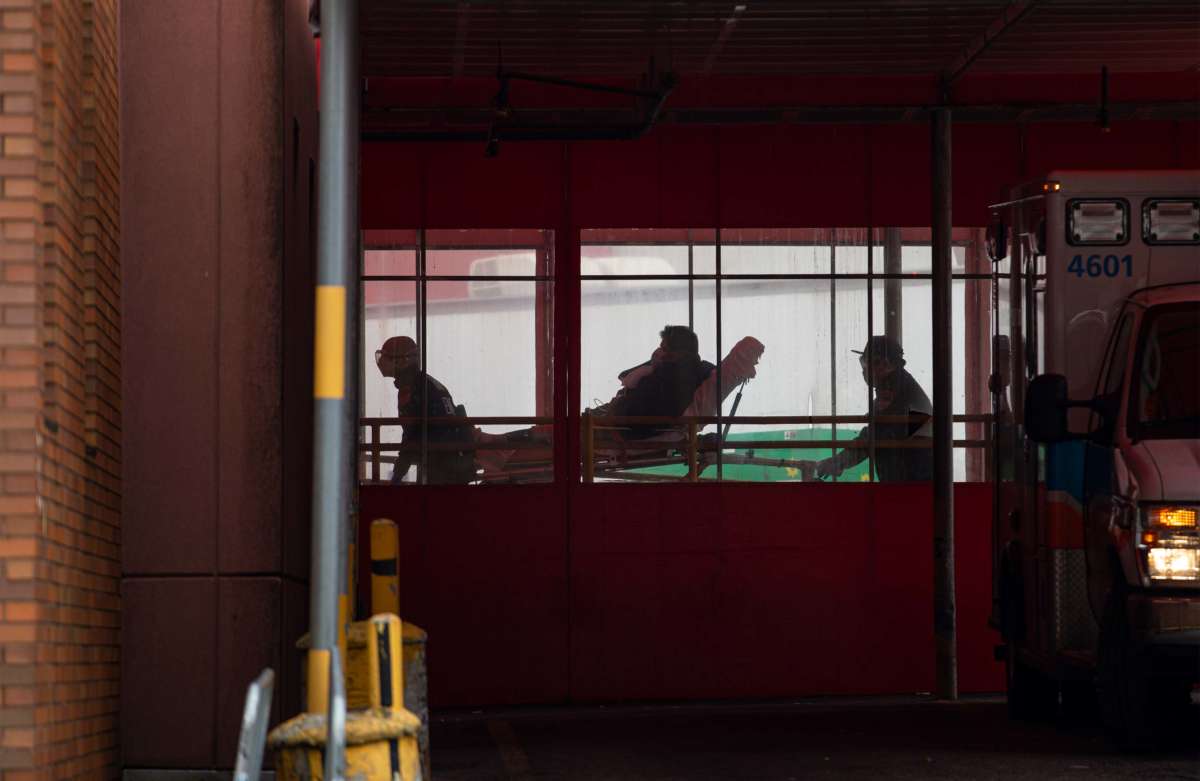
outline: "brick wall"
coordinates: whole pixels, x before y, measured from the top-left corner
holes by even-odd
[[[119,662],[119,531],[120,455],[117,8],[115,0],[2,0],[0,6],[0,420],[0,599],[3,603],[0,720],[0,779],[115,777],[118,771],[116,723]]]

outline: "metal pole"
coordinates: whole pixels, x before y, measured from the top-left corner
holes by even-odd
[[[837,344],[836,331],[837,325],[836,284],[837,276],[836,229],[830,231],[830,351],[830,369],[831,437],[832,445],[830,451],[831,456],[835,455],[837,450],[836,443],[838,439],[837,433],[838,429],[836,419],[838,414],[837,397]],[[836,481],[838,477],[833,477],[830,482]]]
[[[957,699],[956,613],[955,602],[953,484],[952,318],[951,269],[952,210],[951,191],[951,117],[949,108],[934,109],[931,129],[932,191],[932,246],[933,268],[932,312],[933,334],[934,515],[934,607],[936,694],[941,699]]]
[[[715,306],[716,366],[715,370],[717,386],[716,430],[719,435],[722,430],[722,415],[724,394],[722,368],[722,286],[721,282],[722,268],[722,239],[720,226],[715,231]],[[718,482],[723,480],[723,442],[718,440],[716,454],[716,474]]]
[[[902,323],[902,279],[890,276],[900,274],[902,270],[902,253],[901,230],[895,227],[885,228],[884,245],[884,271],[888,276],[884,283],[884,304],[885,314],[884,333],[903,344]]]
[[[323,713],[328,709],[331,654],[338,637],[339,596],[344,586],[345,530],[351,499],[348,463],[354,463],[355,410],[348,384],[357,380],[348,376],[357,342],[355,335],[357,300],[357,257],[359,97],[357,83],[357,0],[344,0],[324,6],[322,22],[318,239],[314,374],[314,444],[312,557],[310,611],[312,650],[308,656],[308,712]]]
[[[873,252],[874,238],[874,228],[869,225],[866,232],[867,262],[866,296],[867,306],[867,331],[868,339],[874,336],[874,301],[873,294],[874,256]],[[873,482],[877,479],[875,438],[874,434],[876,430],[875,409],[875,389],[873,375],[867,373],[868,389],[868,425],[872,433],[868,441],[868,479]]]
[[[694,333],[695,328],[694,315],[694,246],[692,238],[692,232],[689,228],[688,233],[688,326]]]

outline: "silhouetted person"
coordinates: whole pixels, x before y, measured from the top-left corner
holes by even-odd
[[[908,422],[877,421],[862,428],[854,440],[842,451],[816,464],[817,477],[835,477],[868,457],[871,439],[877,444],[929,437],[929,420],[932,415],[932,406],[927,395],[904,366],[903,349],[896,339],[886,336],[871,336],[863,351],[859,352],[863,380],[874,387],[875,395],[872,407],[876,417],[907,416]],[[875,447],[874,465],[881,482],[932,480],[932,448]]]
[[[399,483],[421,456],[423,432],[427,432],[427,450],[425,482],[429,484],[465,484],[475,478],[473,458],[473,435],[470,426],[434,422],[417,420],[404,423],[401,444],[392,478],[392,483]],[[392,378],[398,393],[397,401],[398,417],[421,418],[423,409],[427,418],[450,417],[465,417],[465,410],[460,406],[456,406],[450,392],[441,382],[419,369],[417,344],[409,336],[390,337],[375,353],[377,366],[383,376]],[[458,443],[461,448],[443,449],[434,446]]]
[[[596,410],[597,415],[629,416],[679,417],[691,405],[695,391],[715,369],[714,365],[700,358],[697,337],[689,327],[680,325],[667,325],[660,333],[660,344],[649,361],[622,372],[619,376],[624,386],[609,403]],[[626,439],[638,439],[651,436],[668,428],[665,424],[647,424],[633,427],[626,434]]]

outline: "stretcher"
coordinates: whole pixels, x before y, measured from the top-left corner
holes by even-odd
[[[582,477],[585,482],[600,481],[645,482],[696,481],[716,479],[715,465],[745,465],[783,468],[794,481],[814,481],[814,461],[760,456],[754,449],[776,451],[801,444],[730,441],[729,431],[746,386],[757,375],[756,366],[766,347],[757,339],[748,336],[736,343],[721,363],[694,391],[692,402],[679,417],[617,417],[611,414],[612,402],[587,410],[581,416]],[[479,425],[517,422],[510,419],[464,418],[438,419],[429,423],[467,425],[471,427],[468,446],[427,443],[426,452],[451,449],[472,454],[476,484],[509,484],[550,482],[554,477],[554,428],[547,418],[530,427],[502,434],[485,433]],[[365,455],[363,480],[386,484],[399,445],[379,443],[381,426],[417,423],[400,419],[366,419],[372,431],[368,443],[360,446]],[[725,424],[721,431],[703,431],[718,422],[718,408],[736,388],[737,392],[731,410],[720,418]],[[624,386],[637,381],[636,374],[628,373],[620,380]],[[650,436],[644,436],[647,426],[657,430]]]
[[[753,453],[728,452],[728,422],[721,432],[701,433],[706,426],[716,423],[718,408],[736,387],[738,393],[728,420],[736,411],[746,384],[756,376],[756,365],[765,348],[761,342],[748,335],[735,344],[720,365],[720,371],[713,371],[696,389],[691,403],[679,417],[617,417],[610,414],[612,402],[582,413],[583,481],[698,481],[719,458],[722,464],[747,464],[789,468],[799,480],[813,480],[813,464],[809,461],[757,456]],[[481,484],[545,481],[551,479],[551,426],[537,426],[502,436],[477,432],[476,444],[489,446],[475,451]],[[646,469],[666,466],[686,466],[686,475],[647,474]],[[542,452],[528,446],[507,451],[494,446],[502,442],[544,445]],[[644,436],[645,427],[657,429],[652,436]],[[637,380],[626,375],[622,384]]]

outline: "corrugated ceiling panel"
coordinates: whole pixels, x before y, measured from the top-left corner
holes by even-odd
[[[679,2],[565,2],[561,0],[528,0],[504,3],[363,0],[362,39],[365,76],[488,76],[495,72],[501,49],[505,67],[562,76],[636,76],[645,72],[650,59],[681,74],[797,75],[810,74],[933,74],[945,67],[1006,11],[1008,0],[958,0],[949,3],[912,0],[813,0],[804,2],[683,0]],[[1200,4],[1189,0],[1151,0],[1135,3],[1113,0],[1042,0],[971,65],[973,71],[1001,73],[1088,72],[1104,64],[1114,71],[1169,71],[1200,66]]]

